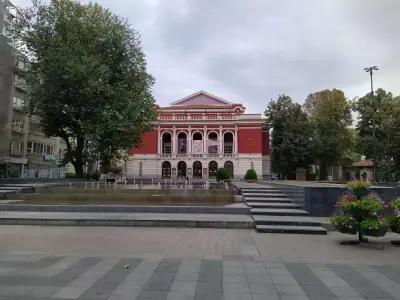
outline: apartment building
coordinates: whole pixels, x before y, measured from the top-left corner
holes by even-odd
[[[26,93],[26,87],[23,75],[27,62],[23,56],[19,55],[14,46],[14,42],[9,33],[9,29],[16,17],[16,10],[13,4],[7,0],[0,0],[0,178],[8,177],[13,178],[57,178],[64,177],[65,173],[65,169],[62,164],[62,160],[66,146],[64,142],[59,138],[51,137],[45,137],[41,130],[39,121],[34,117],[29,118],[25,113],[24,108],[24,100]]]

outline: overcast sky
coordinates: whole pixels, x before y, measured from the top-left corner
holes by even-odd
[[[199,90],[204,90],[234,102],[241,102],[248,108],[248,112],[263,112],[269,100],[285,93],[301,104],[310,92],[328,88],[341,88],[349,99],[369,92],[369,75],[361,70],[368,65],[378,65],[381,70],[376,73],[374,85],[400,95],[400,0],[394,0],[188,0],[98,0],[100,4],[110,9],[115,13],[128,19],[129,23],[141,34],[143,47],[147,60],[149,72],[155,77],[154,96],[159,104],[165,105]],[[14,4],[25,6],[30,4],[30,0],[13,0]]]

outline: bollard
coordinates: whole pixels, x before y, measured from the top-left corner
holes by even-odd
[[[125,178],[124,182],[125,190],[127,187],[127,180]]]
[[[70,181],[69,185],[69,189],[72,189],[72,183]]]
[[[94,188],[94,182],[93,181],[91,182],[92,188],[93,190]]]

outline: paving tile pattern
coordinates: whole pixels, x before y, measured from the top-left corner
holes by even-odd
[[[214,256],[171,258],[154,255],[143,255],[139,257],[116,258],[110,257],[59,257],[53,256],[32,258],[26,256],[0,257],[0,300],[54,300],[67,299],[90,300],[196,300],[200,299],[213,300],[255,300],[259,299],[282,300],[331,300],[335,299],[372,300],[400,299],[400,265],[320,264],[254,260],[249,256]]]

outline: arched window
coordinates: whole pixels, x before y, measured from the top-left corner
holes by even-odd
[[[187,152],[187,136],[185,132],[180,132],[178,135],[178,154],[186,154]]]
[[[178,178],[181,177],[186,177],[186,173],[187,167],[185,162],[184,161],[180,161],[177,166],[178,170]]]
[[[172,152],[172,138],[171,133],[167,132],[164,132],[162,136],[162,153],[170,155]]]
[[[207,153],[212,154],[217,154],[218,152],[218,136],[216,132],[211,132],[208,134],[207,149]]]
[[[200,132],[196,132],[193,134],[192,149],[192,153],[195,154],[202,154],[203,152],[203,136]]]
[[[171,163],[167,161],[164,161],[162,164],[162,178],[171,178]]]
[[[218,163],[215,161],[210,161],[209,166],[209,177],[215,177],[217,172],[218,167]]]
[[[229,156],[231,156],[233,152],[233,134],[230,132],[226,132],[224,135],[224,155]]]
[[[202,176],[202,163],[199,161],[195,161],[193,164],[193,178],[200,178],[201,180]]]

